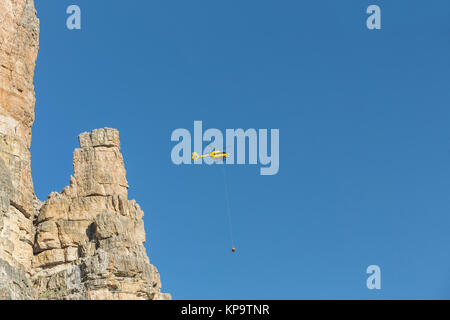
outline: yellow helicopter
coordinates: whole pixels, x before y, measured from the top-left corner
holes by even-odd
[[[218,160],[227,158],[229,155],[226,153],[222,151],[214,151],[210,153],[203,155],[198,155],[195,151],[192,155],[192,159],[195,161],[199,160],[201,158],[210,157],[215,160]]]

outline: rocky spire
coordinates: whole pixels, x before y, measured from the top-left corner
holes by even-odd
[[[64,189],[61,194],[52,193],[42,207],[36,221],[36,240],[34,244],[34,254],[33,267],[35,271],[33,278],[41,298],[70,299],[160,299],[170,297],[160,293],[161,285],[157,269],[150,264],[144,248],[145,236],[143,217],[144,213],[135,201],[127,199],[128,186],[124,164],[120,149],[119,133],[116,129],[104,128],[81,134],[79,138],[81,148],[74,150],[74,173],[69,186]]]

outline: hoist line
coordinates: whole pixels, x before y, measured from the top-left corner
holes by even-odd
[[[233,229],[232,225],[231,208],[229,196],[228,186],[226,172],[226,167],[225,169],[226,164],[224,160],[223,163],[221,165],[223,168],[223,172],[225,191],[226,205],[226,209],[228,217],[229,227],[230,236],[232,247],[233,248],[235,248],[234,243]]]

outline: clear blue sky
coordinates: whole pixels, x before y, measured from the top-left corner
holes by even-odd
[[[66,186],[72,173],[72,152],[78,145],[78,133],[105,126],[119,128],[130,189],[130,198],[135,198],[144,210],[150,259],[160,270],[164,290],[178,299],[341,299],[450,298],[450,2],[446,0],[420,1],[283,0],[165,1],[48,0],[35,2],[41,22],[40,50],[36,70],[36,121],[33,129],[32,169],[37,195],[42,199]],[[193,120],[202,120],[206,128],[280,128],[280,173],[275,176],[259,176],[259,166],[227,166],[237,254],[231,254],[221,168],[217,166],[174,166],[170,159],[172,129],[193,127]],[[68,31],[65,26],[67,5],[78,4],[82,10],[82,31]],[[374,263],[382,267],[382,291],[371,291],[366,288],[366,267]],[[365,10],[369,4],[379,4],[382,10],[382,31],[368,31]]]

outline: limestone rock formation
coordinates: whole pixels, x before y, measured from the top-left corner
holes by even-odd
[[[36,213],[37,200],[35,196],[31,174],[30,158],[31,128],[34,121],[34,108],[35,100],[33,82],[34,71],[38,48],[39,24],[34,7],[33,1],[21,0],[0,0],[0,184],[0,297],[13,299],[30,298],[35,296],[35,291],[30,285],[31,264],[33,259],[33,246],[34,236],[33,219]]]
[[[34,68],[38,50],[39,21],[36,16],[33,0],[0,0],[0,299],[171,299],[170,295],[160,293],[161,285],[158,271],[149,261],[144,247],[145,235],[143,220],[144,213],[136,202],[127,198],[128,184],[117,130],[108,127],[79,135],[80,148],[75,150],[73,160],[74,172],[69,185],[60,193],[52,193],[44,203],[35,197],[30,165],[31,128],[34,121],[34,108],[35,100],[33,82]]]
[[[81,134],[79,138],[81,148],[74,150],[74,175],[70,180],[70,185],[59,194],[54,192],[43,205],[35,222],[36,230],[36,240],[34,244],[33,279],[42,298],[75,299],[158,299],[167,297],[160,294],[161,285],[158,272],[155,267],[150,264],[144,248],[145,236],[143,220],[144,213],[135,201],[127,199],[128,184],[125,175],[124,163],[120,150],[119,134],[117,130],[107,128]]]

